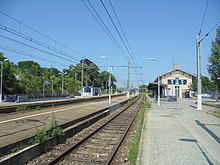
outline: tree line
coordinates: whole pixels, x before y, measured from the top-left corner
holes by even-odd
[[[210,91],[218,93],[218,92],[220,88],[220,26],[219,26],[216,31],[216,37],[214,41],[212,41],[211,45],[212,45],[211,49],[211,53],[208,59],[208,65],[206,66],[209,74],[210,74],[210,80],[207,76],[203,76],[201,77],[202,83],[202,92],[205,93],[210,92]],[[193,91],[197,91],[197,79],[196,76],[193,80],[192,86],[191,87]]]
[[[81,89],[82,66],[83,64],[83,86],[93,86],[100,87],[102,90],[107,92],[109,76],[109,72],[105,71],[100,72],[99,67],[94,63],[88,59],[84,59],[74,66],[75,65],[70,65],[68,68],[61,71],[54,67],[46,68],[48,67],[41,67],[39,63],[32,61],[21,61],[16,64],[8,60],[4,62],[6,58],[3,53],[0,52],[0,61],[4,61],[3,63],[3,94],[27,94],[42,95],[44,89],[45,94],[51,94],[51,85],[53,85],[54,96],[60,95],[62,91],[62,73],[66,73],[63,75],[64,79],[64,93],[68,95],[71,94],[78,95]],[[116,88],[116,79],[112,73],[111,75],[111,85],[114,91]],[[50,83],[53,82],[53,84]]]

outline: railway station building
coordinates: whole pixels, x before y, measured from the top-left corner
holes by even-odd
[[[160,91],[161,97],[172,96],[177,96],[181,98],[187,97],[191,97],[193,91],[191,90],[192,80],[195,75],[182,70],[180,68],[179,64],[174,64],[173,66],[173,70],[169,72],[163,74],[159,76],[160,82]],[[149,83],[148,88],[148,89],[154,91],[152,92],[154,96],[157,95],[158,85],[158,76],[154,81],[154,82]]]

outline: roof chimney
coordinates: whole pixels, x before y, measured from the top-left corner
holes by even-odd
[[[180,69],[180,65],[178,64],[173,64],[173,70],[179,70]]]

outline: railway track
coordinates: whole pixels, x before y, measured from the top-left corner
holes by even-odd
[[[95,164],[93,165],[107,164],[111,164],[119,148],[123,141],[139,110],[143,102],[143,98],[138,98],[134,103],[127,107],[122,111],[117,114],[110,119],[95,130],[91,132],[77,143],[71,146],[67,149],[61,154],[48,163],[49,165],[56,164],[61,164],[88,165]]]

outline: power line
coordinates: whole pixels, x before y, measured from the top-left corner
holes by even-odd
[[[115,38],[112,34],[108,27],[107,26],[104,22],[103,20],[94,7],[89,0],[87,0],[87,1],[89,5],[92,9],[96,15],[95,16],[89,8],[84,1],[85,0],[82,0],[83,3],[86,7],[96,20],[105,32],[109,37],[115,45],[116,47],[119,51],[125,58],[127,61],[127,58],[123,50]],[[101,23],[99,22],[97,18],[95,17],[97,16],[98,17],[101,22]],[[102,25],[100,24],[102,23]]]
[[[46,35],[39,31],[24,23],[11,16],[7,14],[2,11],[0,11],[0,13],[15,21],[16,22],[20,23],[19,24],[19,29],[21,24],[22,25],[30,29],[44,37],[54,42],[56,43],[54,44],[58,44],[64,47],[65,48],[66,48],[79,55],[82,57],[86,57],[85,55],[67,46],[56,40],[52,38],[47,35]],[[50,48],[52,48],[51,45]],[[55,49],[57,50],[56,47]]]
[[[208,30],[210,31],[198,42],[200,42],[205,38],[214,30],[217,25],[218,27],[218,25],[220,22],[219,20],[211,29],[212,30]]]
[[[209,1],[210,0],[207,0],[207,2],[204,13],[202,21],[200,28],[199,33],[201,33],[202,28],[206,14],[207,9]]]
[[[11,16],[10,16],[7,14],[1,11],[0,12],[1,13],[11,19],[28,28],[41,35],[45,37],[46,38],[47,38],[56,43],[57,43],[70,50],[73,51],[73,52],[78,54],[82,56],[80,57],[84,56],[86,56],[81,53],[69,47],[54,39],[44,34],[37,30],[22,22],[16,19]]]
[[[102,0],[100,0],[101,3],[106,12],[110,19],[112,23],[120,38],[128,54],[136,67],[137,65],[136,66],[135,62],[132,56],[131,55],[130,51],[129,51],[127,46],[124,41],[124,40],[121,35],[119,31],[112,18],[105,5]]]
[[[46,60],[46,62],[61,66],[66,67],[68,66],[62,64],[55,61],[50,60],[45,58],[41,58],[32,54],[28,53],[18,50],[11,48],[6,46],[0,45],[0,48],[5,50],[19,54],[33,58],[40,60],[45,62]]]
[[[60,56],[47,51],[41,49],[27,44],[19,41],[6,36],[0,34],[0,37],[4,38],[8,40],[10,40],[17,43],[24,45],[33,49],[46,53],[58,58],[68,61],[70,61],[74,63],[77,63],[79,61],[74,61]]]
[[[71,56],[65,54],[64,52],[57,49],[53,47],[42,42],[32,38],[24,34],[14,30],[10,28],[0,24],[0,29],[1,29],[7,32],[22,38],[29,41],[41,46],[48,49],[60,54],[65,56],[71,59],[75,60],[77,59],[75,59]]]
[[[109,30],[105,24],[102,20],[98,13],[97,12],[91,4],[90,5],[92,9],[93,7],[93,11],[96,13],[97,17],[98,15],[99,21],[96,17],[85,2],[83,1],[85,0],[82,0],[83,3],[92,15],[94,18],[98,23],[101,27],[111,40],[114,44],[121,54],[123,54],[123,50],[122,49],[117,42]]]
[[[110,5],[116,18],[122,32],[124,37],[131,52],[131,54],[134,58],[134,59],[137,64],[137,61],[134,55],[133,50],[132,50],[129,42],[124,31],[119,19],[115,10],[114,9],[114,8],[110,0],[109,1]]]

